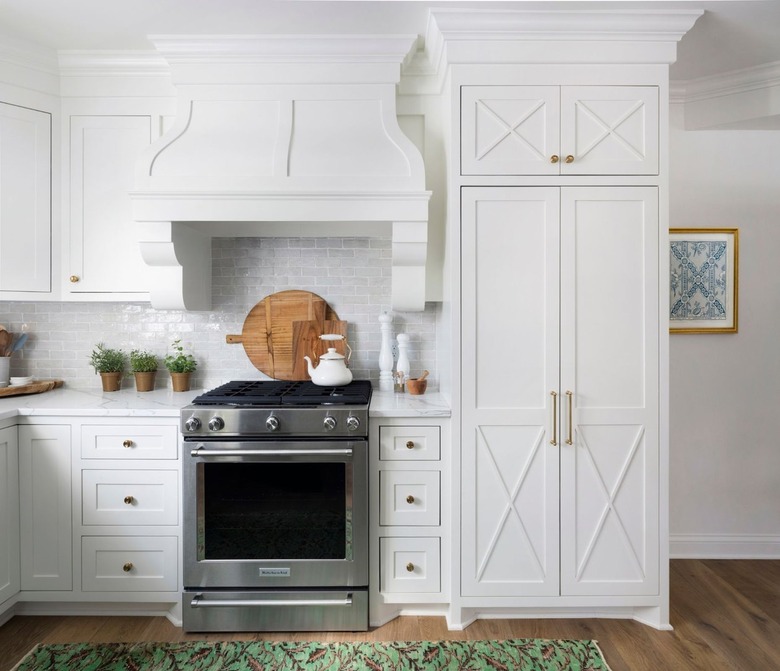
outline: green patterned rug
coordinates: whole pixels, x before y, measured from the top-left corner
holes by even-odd
[[[595,641],[527,639],[501,641],[454,641],[333,643],[295,642],[226,642],[63,644],[39,645],[18,664],[14,671],[284,671],[461,671],[465,670],[510,671],[610,671]]]

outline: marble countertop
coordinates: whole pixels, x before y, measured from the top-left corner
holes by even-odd
[[[205,390],[199,389],[184,392],[176,392],[166,389],[138,393],[134,390],[123,390],[116,392],[104,392],[99,389],[71,389],[66,386],[48,392],[0,398],[0,420],[21,416],[54,416],[179,417],[180,410]],[[379,392],[375,390],[372,396],[370,417],[450,417],[450,408],[442,394],[433,392],[417,396],[387,392]]]

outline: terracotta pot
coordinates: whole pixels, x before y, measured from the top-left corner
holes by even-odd
[[[190,391],[190,381],[191,373],[178,373],[170,372],[172,383],[174,393],[175,392]]]
[[[156,371],[151,371],[149,372],[134,372],[136,388],[138,392],[146,392],[154,390]]]
[[[104,392],[111,392],[120,390],[121,384],[122,372],[100,372],[102,387]]]

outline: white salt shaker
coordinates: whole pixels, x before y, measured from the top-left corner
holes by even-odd
[[[405,383],[410,376],[410,363],[408,355],[409,339],[410,341],[408,334],[397,334],[398,348],[398,360],[396,365],[396,369],[401,384]]]

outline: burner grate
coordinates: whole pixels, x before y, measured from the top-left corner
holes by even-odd
[[[347,385],[339,386],[320,386],[308,381],[255,381],[234,381],[224,384],[201,395],[193,400],[194,405],[274,406],[281,405],[344,405],[367,404],[370,400],[372,387],[370,381],[354,381]]]

